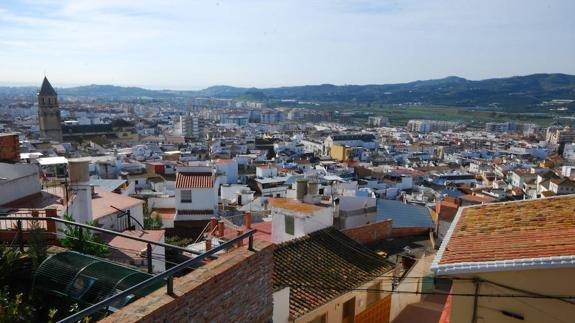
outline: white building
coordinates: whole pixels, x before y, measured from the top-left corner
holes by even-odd
[[[202,124],[199,116],[188,114],[190,115],[180,116],[179,121],[179,130],[182,136],[189,138],[199,139],[202,134]]]
[[[176,220],[206,220],[214,216],[217,209],[218,201],[218,196],[219,180],[216,176],[215,169],[210,166],[198,164],[197,166],[183,167],[179,167],[176,177]]]
[[[369,224],[376,222],[377,208],[377,199],[369,197],[363,197],[341,196],[335,201],[335,211],[334,216],[337,218],[333,221],[338,225],[335,226],[341,229],[345,229],[352,228]]]
[[[6,204],[15,200],[31,195],[35,194],[40,192],[42,188],[39,177],[39,169],[37,165],[31,164],[14,164],[0,163],[0,205]]]
[[[269,207],[271,211],[272,221],[272,239],[273,243],[280,243],[301,237],[313,232],[329,227],[333,225],[333,209],[330,207],[324,207],[311,204],[303,203],[293,199],[279,198],[268,198]]]
[[[219,159],[214,162],[218,174],[222,176],[222,184],[236,184],[238,181],[238,162],[234,159]]]

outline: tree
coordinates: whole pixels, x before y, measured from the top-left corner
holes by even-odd
[[[41,228],[38,221],[30,221],[31,229],[29,232],[29,236],[28,241],[29,247],[27,253],[30,257],[32,261],[32,266],[33,270],[36,270],[42,262],[46,259],[47,255],[47,245],[44,234],[47,232]]]
[[[15,297],[12,297],[7,287],[4,287],[0,292],[0,323],[25,322],[33,322],[33,308],[28,304],[24,302],[24,297],[22,293],[18,293]]]
[[[160,215],[156,212],[150,212],[152,213],[145,214],[144,217],[144,229],[149,230],[154,230],[161,229],[162,227],[162,220]]]
[[[23,256],[21,252],[17,249],[10,246],[4,244],[0,244],[0,284],[5,286],[14,279],[16,274],[22,269],[21,257]]]
[[[60,231],[65,237],[61,240],[62,246],[78,252],[99,257],[106,257],[110,255],[110,251],[104,240],[99,236],[91,232],[90,230],[66,223],[66,228]],[[65,220],[75,222],[71,215],[65,214],[64,217]],[[94,226],[94,222],[92,221],[86,224]]]

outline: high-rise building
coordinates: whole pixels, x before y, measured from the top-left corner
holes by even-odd
[[[62,132],[60,111],[59,108],[57,94],[46,77],[45,76],[39,92],[37,96],[38,98],[38,103],[39,125],[41,137],[55,141],[62,142]]]
[[[203,127],[202,121],[197,115],[187,114],[189,115],[180,116],[179,125],[182,136],[193,139],[199,139],[202,137]]]

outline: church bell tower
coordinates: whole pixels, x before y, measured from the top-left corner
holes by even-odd
[[[57,94],[46,77],[45,77],[37,97],[38,101],[39,125],[41,137],[47,139],[54,141],[62,142],[62,131],[60,111],[59,108]]]

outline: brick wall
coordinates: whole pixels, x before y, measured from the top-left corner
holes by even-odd
[[[391,237],[401,237],[408,236],[421,235],[425,235],[429,234],[430,229],[428,228],[422,228],[413,227],[409,228],[393,228],[391,231]]]
[[[271,322],[273,310],[272,285],[273,263],[273,244],[257,240],[254,244],[257,252],[250,252],[246,246],[234,250],[190,273],[174,280],[174,296],[167,295],[164,288],[136,301],[103,320],[102,322],[120,322],[124,323],[133,322]]]
[[[358,227],[349,229],[341,230],[344,234],[362,244],[368,244],[373,243],[386,238],[390,237],[392,230],[392,220],[384,220],[386,221],[379,222]]]
[[[19,138],[17,134],[0,134],[0,160],[3,161],[18,162],[20,159],[20,151]]]

